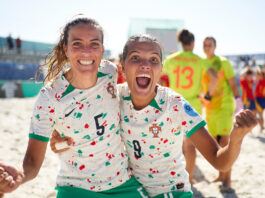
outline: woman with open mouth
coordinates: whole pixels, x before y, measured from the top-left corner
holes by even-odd
[[[241,144],[245,135],[258,123],[252,112],[245,110],[237,114],[229,143],[226,147],[220,148],[205,128],[205,122],[183,97],[172,90],[168,88],[157,85],[159,80],[162,68],[162,51],[159,43],[155,38],[145,35],[136,36],[130,37],[124,47],[122,64],[126,76],[127,82],[118,87],[120,100],[121,116],[122,138],[125,144],[129,157],[129,166],[134,176],[144,187],[150,197],[192,197],[192,193],[188,175],[185,169],[185,160],[183,156],[182,149],[183,137],[185,136],[190,139],[195,146],[214,167],[219,170],[228,170],[239,155]],[[63,139],[53,141],[53,145],[57,141],[62,141]]]

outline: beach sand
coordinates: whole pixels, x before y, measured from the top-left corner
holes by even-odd
[[[211,183],[217,176],[218,172],[200,155],[198,155],[196,173],[195,178],[198,182],[194,184],[194,197],[216,197],[235,198],[239,197],[246,198],[250,198],[265,197],[265,188],[261,186],[265,183],[265,131],[263,134],[259,133],[259,128],[257,127],[245,139],[243,143],[241,153],[238,159],[233,166],[232,177],[232,185],[235,191],[234,193],[220,193],[220,183]],[[28,139],[28,133],[29,125],[35,98],[25,99],[19,99],[0,99],[0,124],[1,128],[0,153],[0,160],[13,165],[21,166],[26,148]],[[48,147],[45,160],[37,178],[19,187],[14,193],[4,195],[7,198],[52,198],[56,197],[56,191],[54,190],[57,171],[59,167],[59,163],[56,155]]]

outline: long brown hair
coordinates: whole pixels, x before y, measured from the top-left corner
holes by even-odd
[[[104,39],[103,29],[99,24],[98,22],[93,19],[83,17],[79,17],[67,23],[64,27],[59,39],[59,41],[57,44],[50,53],[46,56],[45,61],[45,62],[42,66],[48,67],[48,72],[44,80],[44,83],[46,83],[54,80],[63,69],[67,62],[68,62],[67,57],[65,53],[64,48],[68,43],[68,38],[70,29],[75,26],[82,23],[86,24],[99,30],[100,30],[101,35],[102,39],[102,44]]]

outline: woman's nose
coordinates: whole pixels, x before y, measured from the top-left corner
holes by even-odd
[[[92,52],[92,48],[89,46],[84,46],[81,51],[83,54],[91,53]]]
[[[140,69],[146,70],[150,70],[151,66],[149,62],[145,60],[143,60],[140,67],[142,68]]]

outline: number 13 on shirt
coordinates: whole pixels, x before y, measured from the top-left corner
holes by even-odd
[[[188,89],[192,87],[193,85],[193,79],[194,71],[192,67],[190,66],[180,67],[182,66],[177,66],[173,72],[174,72],[176,78],[176,82],[175,85],[177,89]]]

